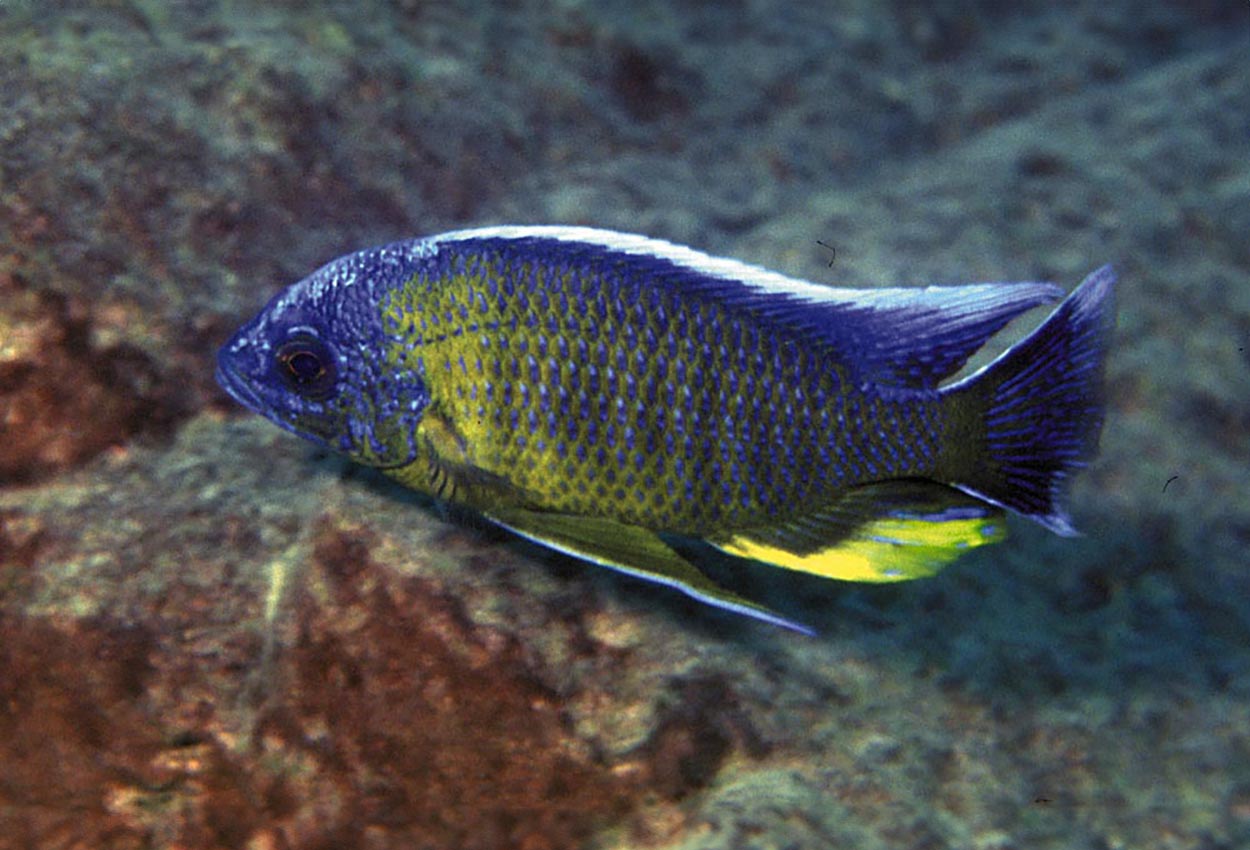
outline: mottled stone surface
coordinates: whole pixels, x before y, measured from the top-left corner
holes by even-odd
[[[1250,489],[1250,109],[1249,8],[1233,2],[974,5],[735,3],[288,3],[0,2],[0,837],[0,848],[667,848],[1230,849],[1250,845]],[[726,582],[822,632],[807,640],[537,549],[312,449],[230,405],[211,382],[213,349],[278,288],[349,249],[466,224],[583,222],[640,231],[816,280],[856,285],[1051,278],[1068,285],[1108,260],[1123,276],[1103,453],[1075,491],[1076,541],[1015,523],[1011,540],[920,584],[865,589],[723,564]]]

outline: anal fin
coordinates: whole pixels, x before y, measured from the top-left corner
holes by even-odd
[[[611,569],[676,589],[699,601],[809,635],[815,634],[809,627],[784,618],[770,610],[720,587],[672,549],[652,531],[606,519],[507,508],[486,513],[489,519],[521,536],[548,547]]]
[[[933,576],[968,550],[1005,539],[1006,531],[1001,509],[942,485],[924,481],[896,481],[856,488],[830,507],[785,527],[739,533],[711,543],[725,553],[841,581],[880,583],[904,581]]]

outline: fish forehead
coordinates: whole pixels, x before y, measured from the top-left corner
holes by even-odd
[[[378,286],[406,279],[421,261],[437,252],[433,238],[421,238],[393,243],[341,256],[327,263],[277,296],[265,312],[270,315],[327,305],[348,289],[371,290]]]

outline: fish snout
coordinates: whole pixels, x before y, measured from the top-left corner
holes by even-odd
[[[240,355],[230,343],[220,349],[217,355],[215,378],[220,387],[235,401],[253,412],[262,412],[263,405],[240,363]]]

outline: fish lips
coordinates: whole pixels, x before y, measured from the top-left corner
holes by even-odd
[[[215,375],[216,381],[229,396],[244,407],[254,412],[264,414],[264,405],[251,383],[245,376],[237,363],[238,354],[232,350],[232,344],[227,344],[218,351]]]

